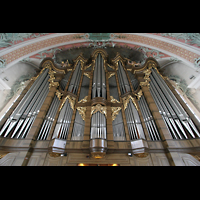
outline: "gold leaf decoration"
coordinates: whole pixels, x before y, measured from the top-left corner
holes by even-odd
[[[114,121],[116,117],[119,113],[119,112],[121,109],[121,107],[111,107],[112,115],[112,121]]]
[[[86,103],[87,101],[88,96],[86,96],[77,103]]]
[[[91,116],[97,112],[99,111],[100,112],[106,116],[107,118],[107,107],[105,106],[100,105],[102,104],[97,104],[96,106],[92,106],[91,109]]]
[[[114,103],[120,103],[116,98],[115,100],[113,96],[110,96],[111,102]]]
[[[138,111],[137,103],[136,105],[135,99],[136,98],[134,98],[130,95],[127,96],[123,98],[122,98],[124,106],[124,110],[127,108],[130,98]]]
[[[77,111],[78,109],[80,116],[81,114],[82,119],[85,120],[85,117],[86,107],[77,107]]]

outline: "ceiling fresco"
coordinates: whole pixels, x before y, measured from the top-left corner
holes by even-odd
[[[0,69],[5,69],[22,60],[30,57],[40,59],[46,56],[49,56],[54,58],[58,51],[75,48],[91,47],[94,48],[104,48],[111,47],[115,48],[116,45],[130,48],[135,51],[136,50],[142,52],[144,55],[144,59],[140,61],[143,62],[145,58],[151,56],[157,58],[172,57],[181,60],[193,68],[200,68],[200,34],[198,33],[125,33],[0,33]],[[58,63],[61,58],[58,57]]]

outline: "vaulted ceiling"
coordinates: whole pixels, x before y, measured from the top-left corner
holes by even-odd
[[[131,48],[135,48],[148,54],[149,52],[149,56],[156,55],[162,52],[162,57],[173,57],[183,61],[189,66],[193,68],[198,68],[200,65],[200,37],[199,33],[194,34],[190,33],[145,33],[33,33],[17,33],[13,34],[9,33],[0,33],[0,68],[8,68],[19,61],[28,57],[33,57],[40,52],[50,50],[54,53],[52,49],[66,49],[74,47],[85,46],[104,47],[109,44],[114,47],[116,45],[127,46]]]

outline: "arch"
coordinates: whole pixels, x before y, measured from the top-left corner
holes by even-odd
[[[27,41],[21,42],[6,48],[0,50],[0,57],[6,60],[7,65],[6,68],[12,65],[26,57],[31,56],[41,51],[65,45],[71,45],[78,44],[79,47],[84,43],[90,43],[86,37],[84,38],[85,33],[56,33],[40,37],[31,39]],[[139,34],[137,33],[126,33],[122,34],[119,34],[125,37],[118,37],[111,40],[117,43],[121,42],[125,43],[129,45],[137,45],[146,47],[160,51],[170,56],[176,57],[186,63],[191,67],[194,68],[194,59],[200,58],[199,48],[184,43],[179,41],[161,36],[148,33]]]

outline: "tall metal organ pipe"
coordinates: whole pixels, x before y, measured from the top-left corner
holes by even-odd
[[[99,97],[107,98],[106,97],[106,84],[105,77],[104,62],[102,57],[100,53],[99,53],[96,59],[95,64],[93,80],[92,91],[92,98]],[[91,122],[91,132],[90,137],[91,139],[100,138],[106,139],[106,116],[98,111],[96,113],[92,115]]]
[[[125,111],[125,114],[127,122],[129,133],[131,140],[139,139],[141,138],[145,139],[144,133],[143,130],[139,116],[138,112],[135,107],[135,106],[130,98],[129,101],[129,102]],[[128,79],[122,65],[121,61],[118,61],[118,67],[117,74],[119,82],[120,90],[122,95],[130,91],[132,91],[131,90]]]
[[[9,136],[12,138],[16,137],[17,138],[25,138],[27,133],[34,121],[46,97],[48,93],[49,89],[48,90],[49,82],[48,84],[49,74],[48,76],[49,69],[45,69],[39,77],[37,78],[28,91],[24,96],[13,112],[7,120],[0,132],[0,136],[8,137]]]
[[[59,104],[59,100],[57,96],[55,96],[48,111],[42,126],[38,135],[37,140],[46,140],[46,138],[47,138],[53,123]]]
[[[152,72],[150,76],[151,81],[150,82],[150,93],[151,91],[153,97],[166,124],[171,134],[174,139],[184,139],[200,137],[200,134],[193,122],[188,115],[176,98],[167,85],[157,72],[155,69],[151,69]]]
[[[119,81],[120,90],[122,95],[130,91],[131,90],[130,87],[127,77],[122,65],[121,61],[118,61],[118,68],[117,73]]]
[[[67,134],[68,136],[69,129],[71,122],[73,111],[69,102],[69,98],[68,100],[67,98],[59,114],[58,120],[57,121],[56,126],[54,130],[54,135],[53,133],[52,139],[56,138],[63,139],[67,139]],[[72,76],[68,89],[68,91],[74,93],[76,96],[77,94],[79,85],[81,76],[81,64],[79,60]]]
[[[150,111],[147,103],[144,96],[142,96],[138,102],[140,107],[143,118],[146,126],[151,140],[159,140],[161,139],[156,126],[153,118]]]

